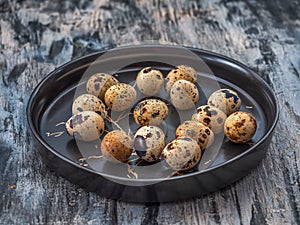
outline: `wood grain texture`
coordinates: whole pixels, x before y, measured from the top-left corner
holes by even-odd
[[[93,2],[80,0],[70,1],[57,0],[40,2],[29,0],[1,0],[0,5],[0,143],[0,224],[199,224],[300,224],[300,105],[300,26],[299,1],[262,0],[258,2],[251,0],[176,1],[144,0],[134,1],[102,0]],[[32,90],[45,75],[63,63],[89,53],[118,46],[144,43],[146,42],[177,44],[201,48],[217,52],[241,61],[259,73],[272,87],[278,98],[280,110],[280,119],[266,157],[261,164],[244,178],[228,187],[217,192],[195,199],[176,203],[156,204],[140,204],[128,203],[106,199],[84,190],[55,175],[41,161],[41,157],[34,148],[33,140],[27,131],[25,113],[26,104]]]

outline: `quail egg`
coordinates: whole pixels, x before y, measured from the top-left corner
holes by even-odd
[[[196,85],[189,81],[185,80],[177,80],[173,85],[170,92],[170,100],[174,107],[180,110],[187,110],[193,108],[199,99],[199,93]]]
[[[89,94],[82,94],[75,99],[72,106],[72,113],[75,114],[84,111],[94,111],[99,114],[102,118],[106,118],[107,114],[106,107],[104,103],[97,97],[93,95]]]
[[[122,111],[131,107],[134,103],[136,99],[137,95],[136,91],[131,85],[123,83],[119,83],[112,86],[106,91],[104,99],[105,99],[105,103],[111,110],[116,111]]]
[[[158,99],[147,99],[138,103],[135,107],[133,111],[133,116],[135,120],[136,123],[141,126],[150,125],[159,125],[168,115],[168,107],[165,102],[162,101]]]
[[[103,139],[101,143],[101,150],[104,157],[110,161],[115,162],[126,162],[131,155],[132,153],[132,140],[124,131],[118,130],[115,130],[108,132]]]
[[[165,144],[166,139],[164,133],[159,127],[153,126],[142,126],[136,133],[134,137],[134,139],[133,146],[135,151],[140,158],[148,162],[152,162],[157,161],[160,157],[162,151],[165,146],[166,142]]]
[[[191,82],[195,84],[197,81],[197,75],[196,71],[192,67],[184,65],[178,65],[176,69],[172,69],[168,74],[166,78],[165,90],[169,93],[170,93],[171,88],[176,81],[181,80],[186,80]]]
[[[201,154],[201,150],[199,146],[195,140],[191,138],[187,137],[179,137],[179,138],[172,141],[166,145],[162,152],[162,157],[166,162],[173,170],[180,171],[188,170],[192,168],[199,162]]]
[[[160,91],[164,83],[164,79],[162,73],[158,70],[153,69],[150,67],[146,67],[139,72],[137,76],[136,81],[137,86],[142,93],[149,96],[152,95],[154,95]]]
[[[178,127],[176,131],[176,138],[183,137],[189,137],[197,141],[201,149],[203,150],[210,146],[213,143],[214,139],[214,134],[210,128],[196,121],[188,120],[183,123],[179,126]]]
[[[226,116],[228,116],[234,112],[238,111],[241,105],[241,100],[236,92],[232,90],[228,89],[221,89],[212,93],[208,99],[208,105],[215,107],[220,109],[228,115]]]
[[[89,78],[86,84],[86,89],[88,93],[94,95],[98,97],[103,101],[104,99],[105,93],[111,86],[116,84],[120,82],[119,81],[111,75],[103,73],[96,73]]]
[[[212,130],[214,134],[217,134],[223,131],[224,123],[227,117],[225,113],[219,109],[208,105],[204,105],[197,108],[196,113],[193,114],[192,119],[192,120],[197,121],[207,126]]]
[[[100,115],[93,111],[84,111],[76,114],[71,117],[66,123],[66,129],[68,133],[76,139],[79,140],[88,142],[89,141],[93,141],[99,138],[103,132],[104,130],[104,121],[102,117]]]
[[[251,140],[255,133],[257,128],[257,125],[255,117],[251,114],[247,112],[239,111],[230,115],[226,120],[224,126],[224,131],[227,138],[231,141],[235,143],[245,143]]]

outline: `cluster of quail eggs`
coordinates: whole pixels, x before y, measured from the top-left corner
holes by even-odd
[[[233,142],[241,144],[249,142],[255,134],[257,127],[257,123],[255,117],[251,113],[243,111],[239,111],[241,104],[241,100],[237,93],[230,89],[221,89],[212,93],[208,99],[207,105],[197,108],[197,113],[193,115],[194,120],[202,121],[213,129],[217,132],[223,131],[228,139]],[[208,116],[211,115],[211,118]]]
[[[101,142],[102,155],[108,160],[114,162],[127,162],[134,151],[142,160],[150,163],[164,160],[174,171],[186,171],[194,167],[200,160],[202,152],[213,144],[215,135],[224,132],[227,138],[234,143],[247,143],[253,136],[257,127],[255,117],[247,112],[238,111],[241,105],[241,100],[235,91],[228,89],[221,89],[212,93],[208,99],[207,104],[198,107],[190,119],[179,125],[176,130],[175,139],[166,144],[166,135],[159,126],[168,117],[169,111],[168,104],[161,100],[152,96],[160,92],[163,86],[169,95],[170,102],[177,110],[189,110],[195,108],[200,96],[197,84],[197,73],[191,66],[180,65],[170,71],[165,78],[159,70],[147,67],[139,71],[136,78],[137,89],[147,98],[135,104],[137,96],[137,92],[134,86],[124,83],[120,83],[114,76],[104,73],[98,73],[91,76],[86,83],[86,93],[79,96],[74,100],[72,107],[72,116],[66,123],[66,131],[77,140],[89,142],[99,139],[105,130],[105,121],[108,117],[108,110],[121,112],[135,106],[132,110],[134,121],[139,127],[133,135],[122,130],[113,130],[106,133]]]

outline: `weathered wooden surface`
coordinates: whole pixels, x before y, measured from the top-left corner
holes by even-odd
[[[223,0],[203,1],[162,1],[158,0],[122,1],[100,1],[90,2],[81,0],[71,1],[54,0],[41,2],[28,0],[10,1],[1,0],[0,5],[0,109],[0,224],[169,224],[300,224],[300,189],[299,185],[300,151],[300,77],[300,26],[299,1],[264,0],[260,1],[227,1]],[[280,107],[280,119],[266,157],[259,166],[247,176],[234,184],[220,191],[195,199],[178,203],[158,204],[136,204],[110,200],[86,192],[82,189],[57,176],[42,164],[40,156],[33,147],[33,141],[26,128],[25,108],[30,93],[40,80],[57,66],[72,59],[101,49],[124,45],[136,44],[153,40],[160,43],[171,43],[202,48],[224,54],[243,62],[260,73],[265,80],[271,85],[278,98]]]

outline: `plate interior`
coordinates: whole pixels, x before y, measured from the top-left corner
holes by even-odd
[[[153,163],[151,164],[138,161],[137,156],[131,156],[129,165],[134,166],[135,171],[140,177],[135,177],[135,175],[128,172],[128,165],[122,163],[118,164],[109,162],[101,157],[100,141],[91,142],[89,143],[77,142],[66,133],[64,124],[72,115],[71,109],[74,98],[78,95],[85,92],[85,82],[77,79],[84,70],[84,66],[82,70],[75,70],[74,74],[71,73],[67,76],[74,76],[74,79],[69,79],[63,90],[51,98],[43,108],[40,113],[38,118],[39,128],[39,132],[43,140],[56,151],[64,157],[80,165],[107,175],[125,178],[163,178],[170,176],[172,172],[162,163]],[[235,144],[229,141],[222,134],[217,137],[222,143],[220,148],[214,144],[204,151],[210,151],[214,153],[204,167],[197,166],[191,171],[186,172],[191,173],[199,170],[214,167],[236,157],[246,151],[263,137],[267,129],[266,117],[262,108],[255,98],[248,94],[242,86],[238,86],[224,79],[224,75],[219,78],[217,73],[215,78],[207,74],[199,73],[198,78],[200,97],[197,106],[205,104],[208,96],[203,93],[213,92],[215,87],[214,85],[209,86],[217,81],[220,88],[229,88],[235,90],[239,95],[242,101],[240,110],[252,113],[256,118],[258,127],[256,132],[250,143],[246,144]],[[182,112],[176,110],[168,100],[168,94],[162,89],[156,97],[160,98],[168,104],[169,110],[169,114],[166,121],[160,126],[165,132],[168,142],[175,138],[175,131],[177,126],[192,115],[193,110]],[[114,74],[120,82],[129,83],[133,85],[138,72],[144,67],[150,65],[158,69],[166,76],[169,70],[174,68],[170,65],[152,62],[135,63],[122,69]],[[139,128],[134,122],[129,110],[123,115],[109,114],[116,119],[119,116],[124,119],[117,122],[121,124],[126,122],[132,132]],[[106,132],[114,129],[111,123],[106,121]],[[138,95],[138,100],[146,98],[136,88]],[[60,82],[58,77],[55,82],[54,89]],[[205,85],[200,84],[204,81]],[[104,133],[101,138],[106,134]]]

